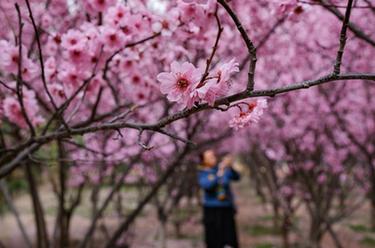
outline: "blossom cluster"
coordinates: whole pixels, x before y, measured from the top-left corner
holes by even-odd
[[[267,100],[263,99],[258,99],[260,100],[250,102],[250,103],[245,104],[247,108],[245,112],[241,107],[241,110],[238,115],[237,115],[229,122],[229,126],[237,130],[248,126],[252,123],[256,123],[261,119],[259,118],[263,115],[264,109],[268,108],[267,107]]]
[[[213,106],[217,98],[225,95],[229,91],[230,85],[230,78],[232,74],[239,71],[238,65],[233,58],[232,60],[226,63],[219,64],[210,74],[204,75],[202,68],[197,68],[192,64],[188,62],[181,63],[175,62],[171,63],[171,72],[163,72],[158,75],[157,78],[160,83],[160,89],[162,93],[167,95],[168,100],[179,103],[184,107],[191,108],[195,103],[206,102],[210,105]]]

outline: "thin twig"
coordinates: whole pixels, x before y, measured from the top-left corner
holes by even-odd
[[[18,99],[21,109],[21,111],[28,126],[30,130],[31,134],[33,138],[36,134],[35,130],[30,120],[25,108],[23,98],[23,89],[22,64],[23,57],[22,50],[22,32],[24,24],[22,22],[21,12],[18,4],[16,2],[15,7],[17,12],[18,18],[19,29],[18,42],[19,49],[18,62],[18,67],[17,84],[16,89]]]
[[[37,44],[38,50],[39,59],[41,71],[41,76],[44,89],[47,95],[55,110],[57,110],[58,109],[56,104],[47,86],[47,82],[45,74],[45,68],[43,54],[42,47],[41,45],[39,32],[33,15],[29,0],[25,0],[29,14],[29,16],[31,20],[35,35],[35,39]],[[68,125],[61,114],[57,114],[60,120],[65,127],[65,128],[69,130],[69,126]]]
[[[11,91],[16,94],[17,94],[17,91],[9,86],[4,82],[1,80],[0,81],[1,86],[2,85],[7,89]]]
[[[346,10],[347,6],[342,5],[328,4],[319,3],[311,1],[298,0],[298,2],[302,4],[313,5],[328,7],[343,8],[343,9],[345,8]],[[354,6],[351,8],[355,9],[353,8],[364,9],[368,9],[372,7],[370,6]],[[363,0],[365,1],[367,0]]]
[[[356,37],[366,42],[372,46],[375,47],[375,40],[374,40],[369,36],[362,31],[358,26],[351,22],[348,23],[348,28],[354,33]],[[344,17],[338,9],[332,6],[325,6],[326,2],[325,0],[320,0],[321,4],[322,3],[324,4],[322,6],[333,14],[339,19],[342,21],[343,21],[345,17]]]
[[[209,74],[210,65],[211,65],[213,58],[217,50],[220,38],[223,31],[223,28],[220,21],[218,14],[218,6],[216,6],[215,15],[216,23],[217,21],[218,30],[216,38],[210,57],[207,59],[206,63],[206,67],[203,75],[199,85],[196,87],[200,88],[199,87],[204,85],[204,82],[207,78]]]

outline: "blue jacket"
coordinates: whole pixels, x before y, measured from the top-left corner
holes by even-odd
[[[239,180],[240,178],[239,174],[235,170],[231,169],[226,169],[222,177],[217,177],[218,167],[205,169],[205,168],[200,170],[198,176],[199,184],[204,191],[204,196],[203,205],[206,207],[234,207],[234,197],[232,192],[230,188],[230,182]]]

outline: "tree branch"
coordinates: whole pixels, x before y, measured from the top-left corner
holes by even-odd
[[[353,3],[353,0],[348,0],[348,2],[344,19],[340,35],[340,42],[339,47],[336,58],[333,72],[335,75],[339,75],[343,56],[347,38],[347,30],[351,12],[352,7]]]
[[[348,27],[355,35],[355,36],[371,45],[375,47],[375,41],[369,36],[362,31],[359,27],[354,24],[350,22],[348,23]],[[339,19],[342,21],[345,19],[343,18],[345,18],[337,8],[332,6],[326,6],[326,1],[324,0],[320,0],[321,4],[322,3],[324,4],[322,6],[333,14]]]
[[[22,144],[18,147],[13,149],[13,151],[18,151],[17,156],[8,163],[0,167],[0,178],[4,177],[17,167],[20,161],[36,150],[41,146],[53,140],[70,137],[76,135],[82,135],[94,132],[108,130],[118,130],[123,128],[127,128],[139,130],[148,130],[162,133],[161,128],[176,121],[207,109],[211,109],[223,105],[227,105],[234,102],[248,98],[263,97],[273,97],[277,95],[297,90],[304,89],[332,82],[350,80],[362,80],[375,81],[375,74],[360,74],[350,73],[348,74],[335,75],[331,74],[314,80],[308,80],[272,89],[252,91],[252,92],[245,91],[222,98],[216,101],[213,107],[209,106],[207,103],[201,104],[190,109],[186,109],[161,119],[155,123],[131,123],[127,122],[105,123],[99,125],[72,129],[69,131],[65,130],[61,130],[42,136],[36,137],[24,144]]]
[[[254,89],[255,81],[254,81],[257,58],[256,53],[256,49],[253,43],[250,39],[247,33],[239,19],[236,14],[227,3],[226,0],[218,0],[218,1],[224,8],[230,16],[235,24],[243,39],[246,45],[249,54],[251,59],[249,67],[248,76],[247,88],[245,89],[249,92],[252,92]]]

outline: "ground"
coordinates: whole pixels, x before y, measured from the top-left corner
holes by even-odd
[[[280,236],[278,231],[272,228],[272,218],[270,210],[262,204],[251,189],[248,181],[245,179],[233,186],[237,198],[238,212],[236,216],[237,224],[239,232],[241,247],[246,248],[265,248],[280,247]],[[362,248],[375,247],[375,233],[368,231],[368,206],[362,206],[355,214],[348,219],[336,225],[334,228],[337,232],[341,241],[345,248]],[[160,226],[157,220],[154,208],[148,205],[145,210],[137,220],[132,230],[133,247],[138,248],[160,248],[162,243]],[[198,208],[188,222],[181,227],[181,236],[177,238],[172,224],[168,224],[166,235],[166,243],[168,248],[203,248],[203,232],[201,224],[201,215]],[[10,213],[0,216],[0,241],[8,247],[14,248],[23,247],[21,236],[14,219]],[[19,210],[22,218],[26,224],[27,231],[32,238],[34,234],[33,219],[30,204],[30,200],[27,195],[20,195],[16,198],[15,203]],[[88,225],[90,212],[84,206],[77,209],[77,213],[72,222],[72,230],[71,235],[73,240],[79,239],[84,233]],[[53,217],[57,208],[53,204],[55,195],[46,186],[43,190],[42,198],[47,216],[47,224],[52,227],[54,223]],[[298,235],[303,235],[308,224],[307,216],[301,211],[297,219]],[[334,248],[332,241],[328,235],[324,239],[322,248]],[[109,217],[105,220],[109,225],[118,223],[118,217]],[[136,198],[136,192],[129,192],[128,203],[132,198]],[[294,234],[293,239],[301,238]]]

